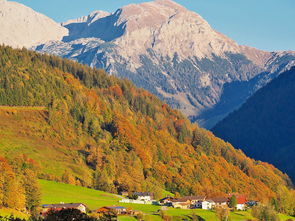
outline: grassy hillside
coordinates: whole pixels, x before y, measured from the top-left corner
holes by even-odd
[[[151,213],[155,212],[161,208],[159,206],[149,205],[143,205],[133,204],[119,203],[121,198],[119,196],[105,192],[77,186],[67,184],[59,183],[53,181],[39,180],[42,191],[42,204],[57,203],[63,202],[66,203],[70,203],[77,202],[86,204],[89,208],[91,210],[97,209],[104,206],[124,206],[131,209],[143,211],[143,212],[153,214]]]
[[[31,157],[40,165],[41,173],[51,175],[51,178],[55,179],[55,177],[61,177],[65,170],[66,169],[70,169],[77,176],[81,177],[88,182],[91,182],[91,171],[81,159],[78,150],[73,147],[69,149],[65,146],[57,139],[52,137],[54,133],[46,121],[48,113],[44,107],[6,107],[0,106],[0,117],[1,121],[0,126],[0,155],[6,156],[8,158],[12,159],[18,155],[25,154]]]
[[[104,206],[108,206],[117,205],[120,198],[116,195],[100,191],[82,187],[50,181],[42,180],[38,180],[41,186],[42,192],[42,204],[58,203],[62,202],[67,203],[72,203],[77,202],[86,204],[91,210],[97,209]]]
[[[150,191],[161,197],[164,190],[184,195],[201,194],[213,196],[231,192],[239,192],[247,194],[250,198],[262,200],[275,196],[277,187],[291,184],[289,178],[271,165],[248,158],[240,151],[235,149],[229,144],[217,138],[211,133],[191,123],[178,111],[174,110],[146,91],[134,87],[130,82],[106,75],[103,71],[90,68],[70,61],[25,50],[17,50],[0,46],[0,105],[5,106],[0,109],[0,126],[0,154],[10,159],[19,154],[26,154],[40,164],[40,173],[38,177],[91,187],[109,192],[116,192],[120,190],[137,191]]]

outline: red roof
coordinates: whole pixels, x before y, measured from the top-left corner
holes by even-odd
[[[242,194],[235,193],[233,194],[229,194],[229,197],[233,196],[234,195],[235,195],[237,200],[237,204],[244,204],[248,201],[247,200],[246,196]]]
[[[237,204],[245,204],[247,202],[246,197],[242,195],[238,195],[237,197],[236,195],[237,200]]]

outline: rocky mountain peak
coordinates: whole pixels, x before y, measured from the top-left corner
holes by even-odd
[[[245,46],[239,46],[235,41],[216,31],[198,14],[170,0],[156,0],[151,2],[127,5],[110,14],[99,12],[63,24],[69,31],[69,36],[64,37],[63,41],[42,45],[37,50],[69,58],[94,67],[105,69],[108,73],[132,80],[139,87],[145,88],[195,120],[209,128],[242,103],[256,90],[264,85],[279,73],[283,67],[288,67],[294,64],[295,56],[287,52],[286,55],[274,54]]]
[[[94,11],[87,16],[83,16],[79,18],[75,19],[68,20],[67,22],[60,23],[64,26],[65,26],[72,23],[87,23],[88,25],[88,26],[93,23],[102,18],[105,17],[109,16],[111,14],[108,12],[103,11],[99,10],[95,10],[97,11]]]
[[[195,56],[199,58],[210,57],[214,54],[222,56],[226,52],[240,52],[239,46],[235,42],[223,35],[214,31],[211,27],[201,16],[194,12],[188,10],[182,6],[169,0],[155,0],[157,1],[128,5],[117,11],[118,19],[117,24],[124,25],[124,31],[120,38],[115,39],[116,44],[120,45],[124,50],[125,57],[139,57],[137,55],[146,53],[147,49],[151,48],[159,54],[166,56],[173,57],[176,52],[181,60],[190,56]]]
[[[51,19],[41,14],[36,12],[30,8],[23,5],[19,3],[4,0],[0,0],[0,25],[1,29],[0,36],[0,44],[4,44],[9,45],[13,47],[29,47],[49,41],[54,40],[61,40],[63,36],[67,35],[68,32],[67,29],[56,23]]]

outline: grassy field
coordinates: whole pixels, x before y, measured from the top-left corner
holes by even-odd
[[[67,203],[73,203],[73,202],[86,204],[91,210],[97,209],[104,206],[122,206],[136,210],[142,211],[146,213],[150,214],[160,209],[159,206],[150,205],[132,204],[119,203],[121,198],[116,195],[104,192],[86,188],[72,185],[64,184],[51,181],[39,180],[41,186],[42,192],[42,204],[54,203],[58,203],[62,202]]]
[[[61,203],[59,202],[70,203],[83,203],[87,205],[91,210],[97,209],[104,206],[110,206],[117,205],[120,199],[118,196],[100,191],[95,190],[76,186],[49,181],[39,180],[41,186],[42,192],[42,204]]]

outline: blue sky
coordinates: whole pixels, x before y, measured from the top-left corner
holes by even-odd
[[[279,50],[295,50],[295,0],[174,0],[191,10],[195,11],[207,20],[214,29],[230,37],[235,40],[240,44],[251,46],[261,49],[270,51]],[[95,10],[102,10],[112,12],[125,4],[146,2],[142,0],[14,0],[28,6],[52,18],[56,21],[60,22],[86,15]]]

